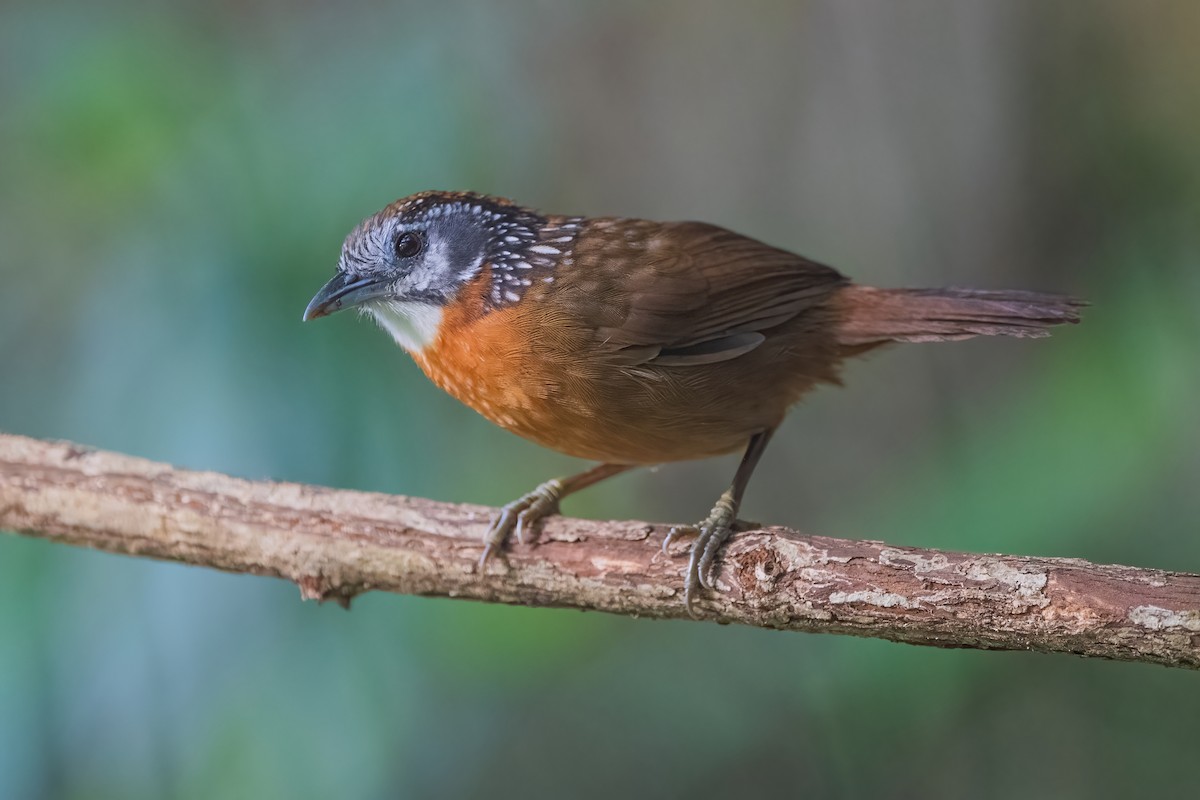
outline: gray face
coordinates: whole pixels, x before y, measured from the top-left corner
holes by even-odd
[[[483,293],[488,310],[518,301],[535,279],[551,282],[556,257],[569,257],[580,219],[560,219],[548,226],[546,218],[504,200],[466,193],[426,192],[400,200],[364,221],[345,239],[336,275],[312,299],[303,318],[311,319],[354,307],[370,313],[404,348],[417,352],[435,338],[443,306],[453,299],[464,285],[479,275],[486,265],[490,268],[490,287]]]
[[[442,306],[455,295],[462,286],[479,274],[485,263],[491,266],[492,286],[485,294],[492,308],[516,300],[531,283],[536,273],[552,268],[554,257],[566,252],[577,228],[578,219],[564,220],[547,229],[546,218],[503,200],[467,193],[429,192],[402,199],[362,222],[345,240],[336,277],[321,290],[306,310],[305,319],[327,315],[341,309],[358,306],[370,311],[381,302]],[[556,237],[548,241],[539,240],[544,231]]]
[[[454,296],[459,287],[477,275],[487,255],[490,239],[487,221],[461,204],[425,206],[398,214],[386,210],[364,221],[346,238],[338,265],[338,272],[353,280],[372,279],[387,299],[441,305]]]

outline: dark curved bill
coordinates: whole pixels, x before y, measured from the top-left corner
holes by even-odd
[[[372,277],[355,279],[342,272],[338,273],[322,287],[312,299],[305,310],[302,320],[307,321],[332,314],[343,309],[351,308],[387,295],[387,281]]]

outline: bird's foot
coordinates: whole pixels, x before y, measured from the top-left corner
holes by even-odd
[[[485,546],[479,561],[481,571],[488,559],[498,551],[510,534],[514,534],[519,543],[524,543],[526,531],[531,531],[538,521],[558,512],[559,502],[563,493],[563,485],[560,480],[554,479],[545,482],[521,497],[503,506],[493,518],[483,538]]]
[[[693,603],[701,588],[714,589],[713,565],[716,555],[722,545],[734,531],[738,521],[736,517],[736,505],[730,492],[725,492],[717,502],[707,518],[694,526],[674,526],[664,539],[662,547],[665,553],[673,540],[679,536],[693,534],[697,536],[691,548],[689,561],[685,577],[685,604],[689,614],[695,617]]]

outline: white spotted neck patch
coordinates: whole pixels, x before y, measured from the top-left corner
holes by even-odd
[[[506,220],[496,224],[490,255],[492,285],[487,301],[490,308],[499,308],[520,301],[526,290],[536,283],[553,283],[557,265],[569,267],[573,264],[574,243],[583,223],[583,217],[550,217],[540,225],[527,225],[521,219]]]

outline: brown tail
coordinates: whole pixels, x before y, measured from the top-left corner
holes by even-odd
[[[843,315],[839,331],[839,343],[848,348],[858,350],[891,341],[904,342],[954,341],[979,336],[1009,336],[1035,338],[1048,336],[1052,326],[1079,322],[1079,310],[1086,302],[1068,296],[1022,291],[957,289],[882,289],[852,285],[838,293]]]

